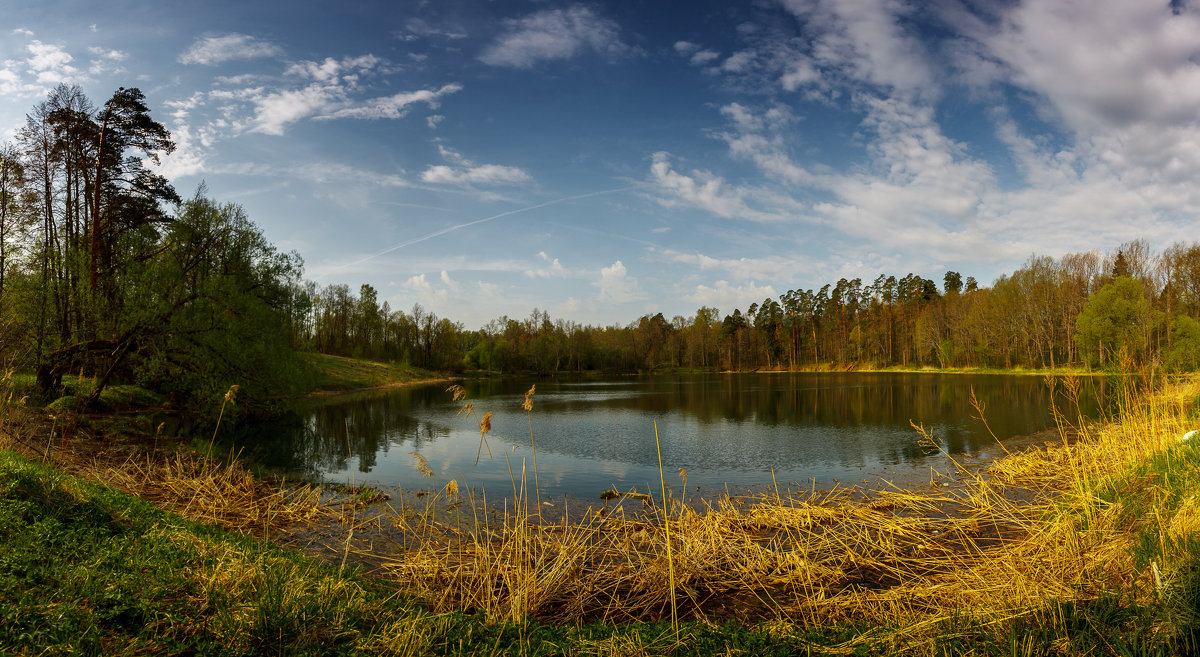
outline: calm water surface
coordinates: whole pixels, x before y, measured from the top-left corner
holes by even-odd
[[[488,444],[475,464],[480,435],[474,420],[459,414],[462,404],[453,402],[444,384],[342,398],[293,412],[273,422],[244,427],[237,439],[254,458],[269,465],[335,482],[409,488],[439,488],[451,479],[498,496],[512,493],[509,465],[519,478],[523,463],[532,479],[531,420],[542,493],[594,499],[605,488],[625,490],[659,486],[654,425],[656,421],[668,484],[678,484],[680,467],[687,470],[689,486],[739,486],[770,483],[772,468],[779,483],[863,479],[886,469],[942,467],[945,458],[923,447],[909,420],[924,425],[948,453],[990,456],[1000,451],[970,403],[971,390],[984,405],[991,430],[1001,440],[1027,436],[1053,426],[1051,400],[1075,417],[1075,405],[1035,375],[821,374],[702,374],[649,376],[602,380],[487,380],[463,384],[478,414],[493,412]],[[1082,411],[1096,416],[1099,380],[1085,379]],[[533,382],[537,385],[531,416],[522,411],[523,395]],[[417,469],[413,452],[421,455],[436,475],[428,478]]]

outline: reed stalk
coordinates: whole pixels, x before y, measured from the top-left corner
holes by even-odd
[[[660,443],[656,420],[654,420],[654,427],[656,450],[662,495],[664,515],[663,520],[663,529],[665,538],[668,567],[671,616],[672,630],[678,635],[678,625],[676,595],[675,574],[670,528],[671,513],[670,508],[670,501],[667,495],[664,476]]]

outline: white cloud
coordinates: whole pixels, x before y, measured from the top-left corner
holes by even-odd
[[[440,155],[454,166],[442,165],[431,165],[421,175],[422,181],[427,183],[470,187],[476,185],[492,186],[521,184],[532,180],[532,176],[521,168],[510,166],[491,164],[477,165],[457,151],[440,143],[438,147]]]
[[[397,174],[378,172],[333,161],[314,161],[297,164],[277,165],[254,162],[207,164],[202,171],[216,174],[300,180],[315,184],[333,184],[343,189],[349,189],[357,185],[366,187],[399,188],[411,187],[411,183],[402,176]],[[346,193],[346,199],[354,199],[354,194]]]
[[[315,82],[303,88],[282,90],[265,93],[252,90],[246,95],[255,105],[255,114],[251,131],[274,135],[282,135],[288,125],[302,119],[311,118],[319,120],[342,119],[397,119],[406,116],[411,105],[421,103],[431,107],[438,107],[439,99],[462,89],[460,84],[447,84],[440,88],[398,93],[390,96],[360,100],[349,99],[349,92],[354,89],[341,84]]]
[[[674,48],[679,55],[688,59],[690,64],[694,66],[703,66],[720,57],[720,53],[710,49],[704,49],[700,45],[686,41],[679,41],[674,44]]]
[[[404,286],[413,291],[418,297],[422,301],[428,304],[445,304],[450,298],[450,290],[446,287],[438,287],[427,280],[426,275],[424,273],[410,277],[405,283]]]
[[[171,153],[160,156],[160,164],[156,167],[157,173],[170,179],[174,179],[179,177],[198,174],[205,170],[206,154],[203,149],[198,146],[189,126],[182,124],[172,129],[172,135],[177,148]]]
[[[674,49],[682,56],[687,57],[701,49],[700,45],[690,42],[681,40],[676,42],[674,45]]]
[[[74,58],[65,50],[59,46],[51,44],[45,44],[38,40],[33,40],[25,47],[31,55],[24,61],[39,83],[48,84],[71,80],[79,71],[70,65]]]
[[[421,178],[426,183],[464,186],[465,185],[508,185],[517,184],[529,181],[531,177],[529,173],[517,167],[489,164],[465,167],[452,167],[444,165],[434,165],[429,167],[422,173]]]
[[[116,61],[123,61],[128,57],[127,53],[114,49],[107,49],[100,47],[93,46],[88,48],[88,51],[93,55],[105,59]]]
[[[314,84],[302,89],[288,90],[267,94],[255,100],[256,110],[252,131],[272,135],[283,135],[287,125],[301,119],[323,113],[337,102],[340,91],[333,87]]]
[[[568,59],[587,49],[609,56],[625,53],[629,48],[619,39],[619,29],[616,23],[596,15],[591,9],[579,5],[564,9],[543,10],[522,18],[504,21],[505,32],[484,50],[479,59],[488,65],[521,68],[529,68],[541,61]]]
[[[439,277],[447,291],[457,294],[462,290],[461,284],[456,281],[453,281],[446,270],[442,270]]]
[[[11,31],[11,34],[25,36],[30,37],[34,36],[34,32],[28,29],[24,28],[16,28]]]
[[[744,308],[753,303],[758,303],[769,297],[775,297],[776,293],[773,287],[769,285],[760,286],[752,281],[745,285],[735,286],[724,280],[717,280],[712,287],[704,285],[696,285],[692,292],[684,297],[690,303],[697,306],[707,306],[722,309],[729,309],[726,314],[731,313],[733,308]]]
[[[227,35],[202,37],[195,40],[190,47],[177,58],[179,62],[185,64],[198,64],[212,66],[234,60],[281,56],[284,52],[276,45],[249,35],[237,33],[232,33]]]
[[[381,64],[382,60],[371,54],[357,57],[349,57],[338,60],[330,57],[321,62],[303,61],[293,64],[285,70],[285,75],[297,75],[321,82],[328,82],[336,80],[344,74],[352,75],[372,70]]]
[[[220,84],[237,87],[244,87],[251,83],[262,80],[263,76],[256,74],[248,73],[231,76],[215,76],[213,79],[215,83]]]
[[[437,114],[433,114],[426,117],[426,123],[430,130],[436,129],[439,124],[445,119],[445,116]]]
[[[407,114],[409,106],[418,103],[423,103],[434,110],[438,107],[440,98],[463,90],[462,84],[452,83],[435,90],[420,90],[400,93],[390,96],[371,99],[352,106],[343,107],[327,115],[316,118],[394,119],[401,118]]]
[[[444,38],[454,40],[464,39],[468,36],[467,32],[459,27],[447,27],[435,26],[420,18],[412,18],[405,23],[405,32],[396,34],[397,38],[408,41],[423,37],[425,38],[432,37]]]
[[[688,62],[694,66],[703,66],[720,57],[720,53],[712,50],[702,50],[692,55]]]
[[[807,276],[814,273],[812,263],[805,259],[797,258],[791,255],[781,256],[765,256],[753,258],[716,258],[698,253],[685,253],[670,249],[663,249],[658,252],[658,257],[665,261],[684,264],[703,271],[720,271],[737,281],[758,280],[789,280],[801,276]]]
[[[610,266],[601,269],[600,278],[597,284],[600,289],[600,299],[617,303],[626,303],[644,298],[644,294],[638,282],[628,274],[626,268],[621,261],[617,260]]]
[[[754,65],[756,58],[756,51],[749,49],[735,53],[726,59],[719,68],[720,71],[731,73],[743,73],[749,71]],[[712,52],[712,56],[707,56],[708,51],[703,51],[694,56],[691,63],[695,64],[714,59],[720,55]],[[700,62],[697,62],[697,56],[705,55]]]
[[[795,219],[801,210],[800,204],[765,190],[729,185],[722,178],[705,171],[692,171],[690,175],[677,172],[672,168],[669,154],[662,152],[653,154],[650,175],[651,189],[657,193],[657,201],[665,207],[685,206],[699,208],[722,218],[761,221],[775,221]],[[768,209],[759,209],[751,206],[748,200],[752,200]]]
[[[855,81],[891,89],[908,97],[936,91],[938,75],[920,39],[905,32],[903,25],[908,13],[916,11],[915,6],[908,3],[874,0],[783,0],[783,5],[805,25],[810,40],[811,60],[820,68]],[[794,77],[791,84],[800,81]]]
[[[1145,122],[1160,126],[1194,125],[1200,103],[1200,16],[1195,11],[1173,15],[1166,3],[1123,2],[1116,0],[1100,0],[1085,5],[1040,1],[1014,5],[997,33],[983,38],[992,55],[1007,66],[1013,82],[1042,94],[1075,130],[1087,134],[1101,127],[1127,127]]]
[[[22,71],[21,63],[14,60],[0,61],[0,94],[15,97],[30,97],[42,94],[46,91],[46,85],[27,81]]]
[[[95,57],[89,66],[88,71],[90,75],[97,76],[108,73],[117,73],[125,70],[118,64],[128,58],[127,53],[113,49],[108,49],[97,47],[89,47],[88,51]]]
[[[801,56],[795,56],[787,66],[779,82],[784,90],[791,92],[821,80],[821,75],[814,67],[811,62]]]
[[[791,184],[812,184],[815,176],[791,160],[787,152],[788,147],[798,141],[796,134],[788,130],[796,122],[789,109],[783,106],[775,106],[758,115],[737,102],[721,108],[722,115],[731,120],[733,131],[718,134],[728,145],[732,156],[754,162],[761,170],[773,179]]]
[[[544,251],[539,251],[537,257],[545,263],[544,266],[532,269],[528,269],[524,272],[527,277],[534,278],[559,278],[567,276],[567,272],[560,262],[558,258],[551,259]]]

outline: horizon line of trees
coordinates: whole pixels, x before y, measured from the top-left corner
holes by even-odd
[[[1175,371],[1200,369],[1200,243],[1179,242],[1156,254],[1145,240],[1133,240],[1107,254],[1096,251],[1070,253],[1059,258],[1033,255],[1019,268],[983,288],[973,277],[947,270],[941,284],[912,273],[900,277],[880,275],[871,282],[844,278],[816,289],[795,289],[722,315],[719,309],[703,306],[690,316],[647,314],[626,325],[593,326],[551,317],[536,307],[527,318],[499,317],[473,331],[415,304],[410,311],[393,310],[371,285],[362,285],[356,297],[346,284],[297,284],[292,291],[292,342],[298,349],[406,363],[431,369],[552,372],[599,370],[635,371],[665,368],[768,369],[858,363],[905,366],[1039,368],[1084,364],[1093,367],[1160,365]]]

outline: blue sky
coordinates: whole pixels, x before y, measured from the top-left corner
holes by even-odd
[[[627,323],[648,312],[690,316],[702,304],[728,312],[785,292],[847,278],[914,272],[939,282],[948,268],[987,284],[1036,255],[1111,248],[1144,237],[1157,250],[1200,233],[1200,6],[1140,0],[985,2],[977,0],[764,0],[752,2],[277,1],[184,3],[44,1],[5,7],[0,36],[0,137],[11,138],[29,110],[58,82],[77,83],[99,105],[120,86],[138,86],[179,145],[161,167],[185,198],[204,180],[214,199],[242,204],[271,241],[304,257],[307,277],[322,283],[372,284],[395,309],[418,304],[473,328],[503,314],[524,318],[535,306],[559,318],[594,324]]]

